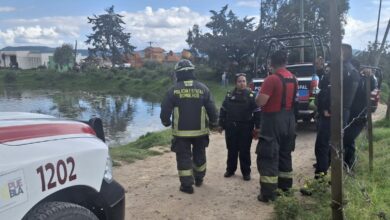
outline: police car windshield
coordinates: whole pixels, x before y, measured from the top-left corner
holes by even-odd
[[[297,77],[311,77],[314,73],[314,66],[309,64],[310,65],[295,65],[287,66],[287,69]]]

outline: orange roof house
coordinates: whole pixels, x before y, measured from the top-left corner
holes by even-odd
[[[181,58],[174,53],[172,52],[174,51],[169,51],[167,55],[165,57],[165,62],[171,63],[175,63],[179,61],[180,59]]]
[[[132,65],[132,67],[138,68],[143,66],[143,60],[140,54],[136,52],[130,55],[126,55],[125,60]]]
[[[162,63],[164,60],[165,56],[164,54],[165,50],[159,47],[148,47],[144,50],[145,57],[144,57],[146,62],[146,60],[156,61],[160,63]]]

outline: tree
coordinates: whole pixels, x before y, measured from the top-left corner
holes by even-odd
[[[212,15],[209,22],[205,26],[211,31],[204,34],[200,31],[198,24],[193,26],[192,30],[189,30],[187,40],[186,40],[190,47],[190,51],[194,54],[195,57],[207,57],[210,65],[219,70],[229,69],[234,72],[238,71],[242,71],[247,68],[252,54],[253,54],[254,30],[253,18],[247,18],[239,19],[230,9],[228,12],[228,5],[225,5],[219,12],[213,10],[209,11]]]
[[[88,23],[93,25],[92,29],[93,33],[87,36],[86,44],[94,46],[91,48],[87,48],[91,56],[100,56],[104,58],[109,58],[113,65],[123,63],[123,54],[131,54],[135,48],[129,42],[131,35],[130,33],[125,33],[123,25],[126,23],[122,21],[123,16],[115,13],[114,10],[114,6],[112,6],[105,10],[107,14],[98,15],[94,15],[92,18],[88,17]]]
[[[57,47],[55,50],[53,58],[55,63],[62,69],[65,65],[69,65],[70,64],[74,61],[73,46],[69,44],[64,44],[60,47]]]
[[[292,33],[300,31],[299,25],[300,13],[300,4],[301,0],[263,0],[261,7],[261,20],[258,31],[266,35],[271,35],[292,32]],[[324,41],[327,45],[330,41],[330,33],[328,0],[303,0],[304,6],[304,27],[305,31],[310,32],[323,38]],[[342,24],[346,24],[346,17],[349,7],[349,0],[340,0],[338,3],[339,14]]]

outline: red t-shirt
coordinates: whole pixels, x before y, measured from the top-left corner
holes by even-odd
[[[282,101],[283,85],[281,79],[276,74],[272,74],[265,79],[261,86],[261,90],[258,92],[270,96],[267,102],[262,108],[262,112],[277,112],[281,110]],[[294,83],[286,83],[286,110],[291,110],[293,101],[294,93]],[[281,68],[276,71],[285,78],[293,78],[293,74],[285,68]],[[296,85],[298,89],[298,84],[296,84]]]

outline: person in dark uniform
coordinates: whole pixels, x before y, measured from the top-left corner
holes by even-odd
[[[294,75],[286,69],[287,56],[286,52],[279,50],[274,53],[271,57],[271,61],[272,75],[268,76],[263,83],[259,94],[256,98],[257,105],[261,107],[261,118],[259,142],[256,149],[258,170],[260,174],[260,193],[257,199],[262,202],[267,202],[275,199],[277,188],[287,192],[292,186],[293,181],[292,170],[292,162],[291,153],[295,147],[295,127],[296,125],[294,111],[294,107],[298,84]]]
[[[317,103],[318,117],[318,126],[316,139],[315,144],[315,154],[316,158],[315,171],[315,178],[317,179],[327,174],[327,171],[330,165],[330,145],[329,145],[331,129],[330,126],[330,103],[330,66],[327,66],[320,79],[319,85],[320,91],[316,99]]]
[[[344,127],[350,119],[350,113],[352,105],[358,86],[360,78],[359,72],[354,66],[352,63],[353,58],[352,53],[352,49],[351,45],[347,44],[342,44],[342,49],[343,71],[343,121]]]
[[[228,92],[220,110],[219,121],[219,131],[225,130],[225,138],[228,152],[227,159],[227,167],[224,176],[226,177],[230,177],[234,175],[237,168],[237,160],[239,156],[241,172],[244,180],[249,181],[251,178],[250,174],[251,172],[251,160],[250,149],[252,141],[252,133],[255,134],[259,132],[260,115],[260,111],[255,102],[255,94],[247,87],[246,74],[240,73],[235,76],[235,88],[232,92]]]
[[[331,70],[328,69],[320,81],[320,91],[317,99],[317,105],[319,117],[318,120],[318,130],[315,145],[315,152],[316,160],[314,176],[315,179],[322,181],[327,174],[331,161],[331,147],[330,143],[331,129],[331,92],[330,75]],[[352,47],[347,44],[342,44],[342,48],[343,76],[343,126],[345,126],[349,120],[351,111],[352,103],[358,87],[359,81],[359,77],[357,69],[352,65]],[[299,190],[304,195],[311,195],[313,190],[307,187],[304,187]]]
[[[212,96],[208,88],[196,79],[193,72],[195,67],[189,60],[183,59],[176,64],[175,69],[177,81],[173,87],[169,89],[161,105],[161,111],[160,118],[164,126],[172,126],[172,134],[173,136],[171,150],[176,153],[177,166],[180,182],[181,182],[180,191],[191,194],[195,191],[193,189],[194,179],[196,186],[201,186],[206,172],[206,148],[209,143],[209,126],[212,128],[217,128],[217,119],[218,121],[217,111]]]
[[[348,122],[349,126],[345,129],[344,134],[343,142],[344,146],[344,163],[347,169],[350,170],[353,168],[356,159],[355,152],[355,140],[359,135],[365,126],[367,121],[367,105],[366,82],[366,78],[369,77],[370,79],[370,88],[372,92],[377,86],[377,81],[374,74],[373,75],[371,69],[365,68],[360,73],[360,78],[358,87],[356,93],[355,97],[351,105],[350,116]],[[352,61],[356,69],[360,69],[360,65],[358,61]]]

